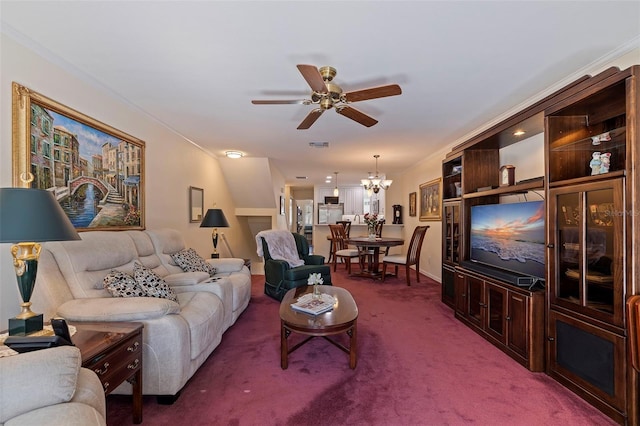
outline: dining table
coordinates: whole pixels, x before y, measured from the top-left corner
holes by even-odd
[[[404,239],[393,237],[377,237],[374,239],[366,236],[360,237],[351,237],[346,240],[347,244],[356,246],[360,254],[360,272],[351,275],[367,277],[375,279],[382,279],[382,274],[379,267],[380,261],[380,252],[381,248],[387,249],[391,247],[404,245]]]

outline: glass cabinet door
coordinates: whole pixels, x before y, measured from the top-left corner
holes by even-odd
[[[495,338],[502,343],[506,343],[506,329],[507,307],[507,289],[487,283],[486,286],[486,296],[485,294],[487,318],[486,329],[487,333]]]
[[[553,216],[549,227],[551,247],[550,257],[551,263],[550,275],[551,303],[584,313],[622,326],[622,293],[624,286],[624,260],[623,256],[624,226],[623,186],[621,178],[610,181],[579,185],[551,190],[550,204]]]
[[[444,254],[443,260],[447,263],[452,264],[458,264],[460,260],[459,255],[460,250],[459,245],[460,212],[460,202],[454,203],[447,203],[443,205],[443,211],[444,224],[443,228]]]
[[[468,320],[472,323],[479,327],[483,327],[484,296],[484,281],[474,277],[466,276],[468,300]]]

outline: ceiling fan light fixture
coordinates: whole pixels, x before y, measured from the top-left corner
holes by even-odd
[[[396,96],[402,94],[400,86],[396,84],[391,84],[346,92],[337,84],[332,81],[337,73],[335,68],[328,66],[318,67],[306,64],[298,64],[297,68],[311,89],[310,99],[298,100],[251,100],[253,104],[261,105],[272,104],[276,105],[291,104],[318,105],[318,107],[311,111],[297,128],[299,130],[305,130],[310,128],[324,111],[333,108],[338,113],[366,127],[370,127],[378,123],[376,119],[349,105],[350,103],[391,96]]]
[[[333,103],[332,99],[328,97],[324,97],[320,102],[319,104],[321,108],[321,109],[325,110],[330,109],[333,107]]]
[[[225,153],[226,157],[233,159],[235,159],[242,158],[244,155],[245,154],[239,151],[226,151]]]

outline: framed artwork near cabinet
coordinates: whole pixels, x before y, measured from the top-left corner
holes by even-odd
[[[416,207],[417,203],[417,193],[412,191],[409,195],[409,216],[413,216],[413,217],[417,215],[417,211]]]
[[[419,221],[441,221],[441,188],[442,178],[438,178],[420,185],[420,214]]]
[[[15,82],[12,85],[12,159],[14,187],[45,189],[53,193],[74,226],[78,230],[137,230],[145,228],[145,213],[144,198],[145,142],[34,91]]]

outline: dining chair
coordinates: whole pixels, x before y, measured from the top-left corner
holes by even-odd
[[[376,237],[381,238],[382,236],[382,232],[383,226],[385,222],[385,219],[382,219],[377,222],[374,228]]]
[[[346,261],[346,265],[348,273],[351,274],[351,258],[359,258],[359,252],[357,248],[349,248],[346,241],[348,238],[344,226],[340,224],[329,224],[332,237],[332,244],[334,252],[333,263],[332,261],[334,273],[336,270],[337,259],[340,258],[344,261]]]
[[[420,273],[419,272],[420,257],[422,245],[426,232],[429,228],[429,226],[417,226],[414,231],[410,241],[406,255],[390,255],[384,256],[383,260],[382,281],[385,281],[387,265],[392,264],[395,268],[395,274],[397,275],[399,265],[404,265],[406,269],[406,277],[407,285],[410,286],[410,266],[415,264],[417,282],[419,282]]]
[[[336,221],[336,224],[338,224],[342,225],[345,229],[346,237],[349,238],[350,234],[351,222],[349,221]],[[327,263],[332,263],[334,255],[335,247],[333,243],[333,239],[331,237],[330,244],[330,251]]]
[[[344,226],[347,238],[351,237],[350,236],[351,221],[336,221],[336,224],[340,224]]]

